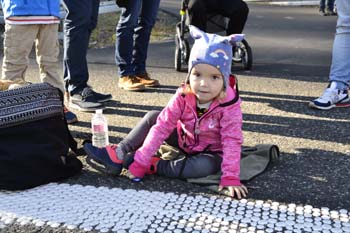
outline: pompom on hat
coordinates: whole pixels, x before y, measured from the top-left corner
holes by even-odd
[[[217,68],[222,74],[224,78],[224,87],[228,86],[228,80],[231,73],[232,53],[232,45],[235,45],[235,43],[243,40],[245,34],[235,34],[228,36],[222,36],[215,34],[206,33],[191,24],[189,27],[191,35],[195,41],[193,46],[191,52],[188,64],[188,71],[189,75],[187,76],[186,83],[189,83],[189,76],[193,67],[197,64],[208,64],[213,66]]]

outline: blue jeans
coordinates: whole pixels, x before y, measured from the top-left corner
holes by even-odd
[[[325,10],[326,6],[328,10],[333,11],[334,9],[334,1],[336,0],[320,0],[319,8],[323,10]],[[327,1],[327,5],[326,3]]]
[[[129,0],[128,7],[122,9],[119,21],[116,30],[116,53],[115,51],[116,62],[118,66],[120,76],[131,75],[143,73],[146,71],[146,65],[147,53],[151,32],[156,20],[157,13],[159,6],[160,0]]]
[[[337,9],[338,17],[336,29],[336,33],[333,46],[332,59],[332,63],[330,73],[330,81],[337,81],[337,89],[346,89],[350,87],[350,0],[337,0]]]
[[[96,27],[97,23],[99,4],[100,0],[63,0],[67,8],[67,14],[64,23],[64,56],[63,60],[64,66],[64,77],[66,88],[71,95],[78,93],[87,86],[89,76],[86,56],[90,37],[92,30]]]

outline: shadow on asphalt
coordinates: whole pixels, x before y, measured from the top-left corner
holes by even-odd
[[[76,139],[77,141],[81,141],[81,143],[86,140],[91,140],[92,136],[91,133],[84,133],[80,131],[72,130],[70,130],[71,133],[75,140]],[[115,143],[120,142],[123,138],[110,135],[109,136],[109,140],[111,143]],[[81,147],[83,145],[78,145],[78,147]],[[132,129],[128,129],[128,131],[126,132],[128,132]],[[89,126],[90,128],[90,125]]]
[[[301,95],[295,96],[287,95],[277,94],[263,93],[244,91],[240,90],[240,94],[252,96],[268,97],[272,98],[287,99],[305,101],[309,101],[310,99],[310,97],[308,96],[299,96]],[[255,101],[255,99],[247,100],[245,97],[245,101]]]
[[[145,111],[129,110],[122,110],[118,108],[119,109],[113,108],[108,108],[104,110],[105,115],[106,114],[122,116],[126,116],[130,117],[130,116],[142,118],[146,113]]]
[[[291,112],[310,116],[314,116],[319,117],[331,119],[336,117],[336,119],[342,119],[346,120],[349,119],[349,112],[342,108],[335,108],[330,111],[326,111],[308,108],[308,103],[318,97],[301,96],[273,94],[253,92],[242,91],[240,90],[241,99],[245,102],[261,103],[265,103],[274,108],[287,112]]]
[[[162,107],[153,106],[145,105],[141,105],[126,103],[120,103],[116,106],[119,108],[126,108],[141,109],[146,111],[157,110],[162,110]]]
[[[323,66],[307,65],[285,64],[279,64],[275,63],[271,64],[266,64],[258,63],[253,65],[252,70],[245,70],[241,64],[235,64],[232,68],[232,72],[230,73],[237,75],[239,79],[239,75],[268,78],[300,81],[315,82],[328,82],[329,67]],[[187,73],[187,66],[184,66],[182,70],[177,72],[182,73]]]
[[[292,112],[303,115],[312,116],[312,118],[294,117],[276,116],[257,114],[243,113],[243,130],[253,132],[284,136],[298,139],[299,138],[348,144],[348,127],[346,127],[347,122],[334,121],[335,115],[337,120],[347,120],[349,112],[339,108],[328,111],[323,111],[311,109],[307,106],[310,97],[304,96],[296,96],[272,94],[240,91],[243,102],[264,103],[276,109],[286,112]],[[141,118],[149,111],[156,110],[161,111],[164,107],[123,103],[116,101],[110,101],[104,114],[130,117],[129,116]],[[110,125],[108,129],[112,132],[124,133],[127,134],[132,128]],[[83,132],[88,130],[83,130],[80,132],[74,132],[74,136],[80,139],[86,139],[91,138],[91,135]],[[74,125],[88,129],[90,128],[90,122],[79,121]],[[122,138],[111,136],[110,142],[119,142]],[[175,89],[175,85],[170,87]]]
[[[108,108],[103,112],[106,114],[122,116],[130,116],[142,118],[147,112],[153,110],[157,110],[161,111],[163,108],[164,107],[152,106],[143,105],[127,104],[118,104],[118,106],[116,107],[110,107],[108,104]],[[124,109],[121,108],[126,108]],[[131,108],[132,110],[129,109]],[[140,110],[141,108],[141,112]]]
[[[143,92],[154,93],[160,93],[171,94],[175,94],[176,90],[180,87],[179,86],[169,85],[162,85],[158,87],[149,88],[145,88],[147,89]]]
[[[348,136],[349,134],[348,129],[346,126],[347,122],[335,122],[330,119],[328,120],[307,119],[278,116],[263,115],[251,114],[243,114],[244,123],[243,124],[243,130],[253,132],[284,136],[298,139],[300,138],[330,142],[343,143],[345,144],[349,142]]]
[[[127,132],[131,131],[131,128],[118,126],[112,125],[108,125],[108,127],[109,131],[116,132],[125,133],[129,133]],[[90,128],[91,126],[91,122],[79,121],[73,125],[76,126],[87,128]],[[88,134],[90,134],[89,132]]]
[[[243,70],[240,66],[234,66],[231,72],[238,75],[240,74],[248,76],[255,76],[267,78],[282,79],[299,81],[316,82],[327,82],[328,78],[329,71],[329,67],[323,66],[308,65],[304,64],[305,65],[293,64],[287,64],[269,63],[267,64],[260,63],[256,64],[253,64],[253,68],[251,71],[247,71]]]
[[[315,207],[322,207],[326,206],[332,209],[339,209],[343,208],[348,209],[350,205],[350,183],[348,182],[350,161],[349,154],[338,153],[330,151],[311,149],[299,148],[296,154],[283,153],[279,162],[267,172],[257,177],[247,184],[251,191],[249,197],[258,199],[267,200],[269,199],[286,203],[309,204]]]

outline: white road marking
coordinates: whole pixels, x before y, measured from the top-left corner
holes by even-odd
[[[229,198],[222,199],[215,197],[208,198],[200,195],[194,196],[183,194],[179,195],[172,193],[141,191],[125,189],[63,184],[54,183],[28,190],[15,192],[0,191],[0,229],[7,228],[14,224],[24,227],[29,224],[34,225],[39,228],[49,227],[54,228],[63,227],[71,230],[80,229],[85,231],[96,230],[102,232],[225,232],[334,232],[350,232],[349,212],[344,209],[338,211],[325,208],[315,208],[309,205],[301,206],[293,204],[283,204],[276,202],[267,202],[259,200],[249,200],[244,199],[239,201]]]

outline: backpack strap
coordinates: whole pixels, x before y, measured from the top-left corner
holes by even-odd
[[[62,92],[58,89],[57,89],[59,93],[60,98],[62,103],[62,112],[65,124],[64,123],[68,136],[68,141],[69,147],[74,153],[77,156],[85,155],[85,152],[82,147],[80,148],[78,148],[78,144],[71,134],[71,133],[68,126],[66,118],[64,112],[64,96]]]
[[[74,153],[77,156],[81,156],[86,154],[83,148],[83,147],[78,148],[78,144],[76,140],[73,137],[70,132],[69,127],[68,129],[68,125],[67,123],[65,124],[68,135],[68,139],[69,147]],[[66,123],[66,118],[65,121]]]

